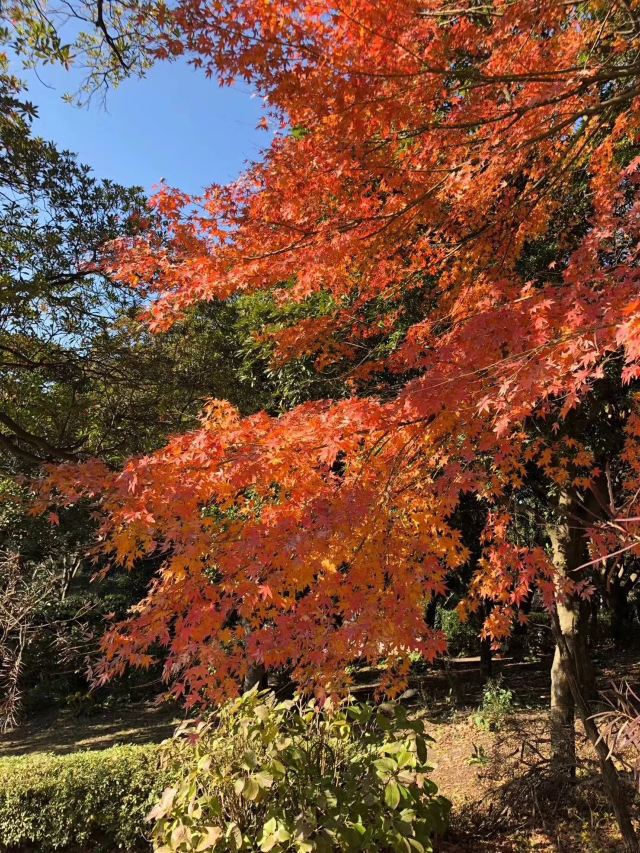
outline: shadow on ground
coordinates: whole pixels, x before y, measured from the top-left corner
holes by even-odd
[[[51,752],[60,754],[89,749],[102,749],[118,744],[126,743],[130,744],[159,742],[170,736],[182,717],[178,706],[168,704],[158,705],[152,702],[141,702],[118,708],[98,711],[89,715],[79,714],[69,708],[36,715],[9,733],[0,736],[0,756],[20,755],[35,752]]]

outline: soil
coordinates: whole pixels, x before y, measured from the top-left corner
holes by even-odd
[[[452,801],[451,831],[438,847],[440,853],[579,853],[623,853],[622,841],[603,790],[593,749],[580,725],[576,726],[578,749],[578,767],[574,782],[561,782],[550,772],[546,708],[549,700],[549,669],[546,660],[523,670],[509,664],[502,668],[503,683],[514,692],[514,704],[499,725],[488,727],[476,704],[455,707],[451,699],[449,709],[436,697],[434,713],[426,715],[435,742],[432,746],[433,777],[442,793]],[[614,656],[608,651],[599,664],[599,688],[603,691],[612,682],[628,681],[633,684],[640,683],[640,658],[636,652]],[[640,835],[640,800],[634,780],[621,773],[637,831]],[[467,675],[465,682],[467,694],[478,699],[474,680]],[[429,704],[424,694],[421,700]]]

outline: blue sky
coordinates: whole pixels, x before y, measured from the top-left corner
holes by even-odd
[[[88,107],[79,108],[62,101],[62,94],[78,89],[78,75],[55,67],[40,68],[38,76],[15,65],[14,72],[28,83],[28,99],[38,107],[39,117],[34,123],[34,133],[77,153],[81,161],[92,167],[98,177],[110,178],[127,185],[141,185],[148,191],[164,177],[167,183],[189,192],[197,192],[213,182],[226,182],[237,176],[247,161],[259,159],[261,150],[269,143],[269,133],[255,128],[262,114],[260,100],[244,85],[224,89],[183,62],[157,64],[144,79],[126,80],[119,88],[108,93],[105,108],[97,97]]]

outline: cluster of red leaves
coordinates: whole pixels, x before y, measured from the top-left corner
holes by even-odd
[[[345,401],[305,404],[276,419],[263,414],[243,419],[225,403],[211,404],[198,431],[176,438],[153,456],[133,460],[117,476],[96,465],[58,468],[44,487],[67,497],[100,493],[105,548],[124,564],[165,549],[164,570],[129,620],[111,630],[104,643],[106,670],[149,663],[154,645],[168,650],[167,675],[178,691],[218,698],[235,690],[250,657],[272,667],[292,665],[301,684],[339,690],[348,679],[344,664],[358,658],[390,661],[389,682],[399,686],[410,650],[431,658],[443,649],[442,637],[423,623],[424,601],[445,589],[445,577],[469,558],[450,517],[464,492],[498,505],[504,492],[523,483],[526,465],[536,465],[560,485],[585,485],[590,475],[588,453],[532,439],[526,426],[535,416],[558,423],[589,394],[609,358],[621,359],[627,383],[640,375],[639,157],[626,157],[640,135],[640,4],[637,0],[444,2],[433,0],[212,0],[180,0],[156,49],[159,58],[184,53],[226,82],[243,77],[265,97],[271,119],[281,126],[263,160],[230,186],[213,186],[197,199],[164,187],[154,199],[164,234],[112,246],[110,269],[121,281],[152,291],[151,324],[162,330],[194,302],[265,290],[299,303],[316,294],[331,294],[332,312],[282,331],[280,359],[313,353],[322,366],[368,346],[381,327],[367,319],[371,301],[390,305],[384,332],[393,331],[398,300],[410,290],[428,295],[429,308],[385,361],[362,365],[362,379],[379,370],[412,378],[390,399],[355,396]],[[553,599],[553,571],[543,551],[516,548],[492,514],[472,594],[497,601],[486,630],[500,639],[535,582]],[[554,261],[544,275],[527,278],[522,257],[541,237],[556,242]],[[590,205],[578,231],[566,210],[579,184]],[[629,460],[637,458],[636,434],[630,434]]]

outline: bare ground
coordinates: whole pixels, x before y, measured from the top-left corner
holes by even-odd
[[[37,752],[67,753],[80,750],[101,749],[124,743],[148,743],[159,742],[171,735],[181,718],[179,708],[171,705],[158,705],[152,702],[140,702],[108,710],[82,710],[64,709],[38,714],[11,732],[0,736],[0,756],[18,755]]]
[[[436,701],[436,711],[427,717],[430,731],[435,740],[432,749],[432,759],[435,766],[433,777],[440,789],[453,802],[452,831],[438,849],[443,853],[575,853],[622,853],[622,842],[602,787],[594,752],[578,723],[577,728],[579,764],[575,781],[562,783],[551,773],[546,711],[549,683],[547,667],[537,666],[522,673],[515,666],[512,676],[505,673],[505,682],[514,692],[517,704],[498,731],[486,731],[478,727],[475,709],[468,707],[448,712]],[[626,679],[633,683],[640,681],[640,662],[636,653],[611,659],[601,670],[600,686],[605,687],[608,681]],[[640,834],[640,802],[631,779],[623,777],[636,829]],[[467,690],[473,696],[473,687],[467,677]]]

